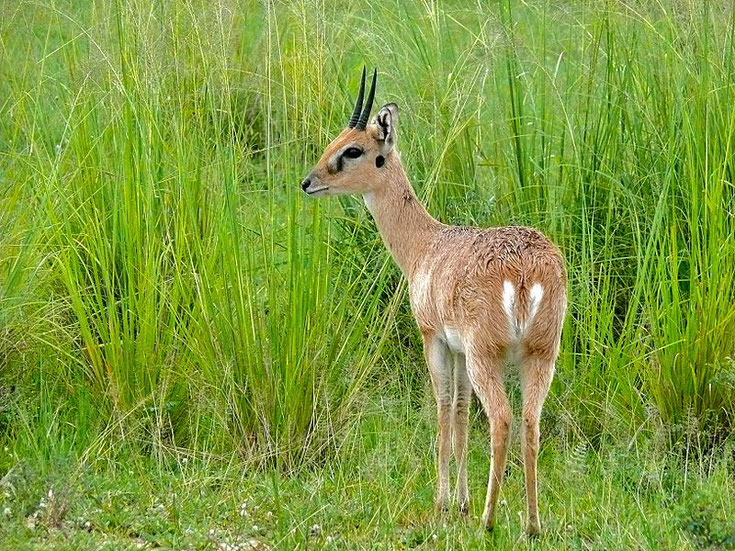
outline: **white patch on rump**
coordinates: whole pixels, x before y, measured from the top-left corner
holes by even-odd
[[[526,325],[528,326],[537,313],[539,307],[544,294],[543,287],[539,283],[535,283],[532,287],[530,291],[529,298],[530,302],[529,309],[529,315],[528,320]]]
[[[511,282],[506,280],[503,287],[503,307],[509,322],[511,334],[515,339],[521,339],[527,334],[531,326],[533,320],[539,309],[544,293],[543,287],[538,283],[533,284],[529,292],[529,309],[526,318],[525,323],[520,324],[515,312],[515,288]]]
[[[519,328],[514,314],[515,298],[515,288],[510,281],[506,280],[503,286],[503,307],[509,322],[511,334],[514,338],[518,338]]]

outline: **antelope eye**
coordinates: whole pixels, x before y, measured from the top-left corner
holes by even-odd
[[[353,159],[358,158],[362,156],[363,152],[360,148],[354,147],[350,147],[344,151],[343,156],[349,158]]]

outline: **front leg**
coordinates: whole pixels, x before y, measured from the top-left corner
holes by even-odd
[[[439,427],[438,438],[438,486],[435,502],[436,512],[442,512],[448,510],[449,500],[449,464],[451,449],[452,381],[451,355],[448,348],[444,342],[438,338],[435,332],[422,332],[424,343],[424,350],[427,364],[437,405],[437,418]]]

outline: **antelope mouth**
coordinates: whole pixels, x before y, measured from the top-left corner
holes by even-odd
[[[320,192],[326,191],[329,190],[329,186],[324,186],[314,189],[309,189],[305,190],[308,195],[314,195]]]

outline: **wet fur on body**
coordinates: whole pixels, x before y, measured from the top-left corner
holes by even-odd
[[[469,507],[466,461],[468,412],[472,391],[478,396],[491,424],[491,466],[483,518],[486,528],[492,529],[506,461],[512,415],[502,379],[503,366],[510,360],[519,367],[523,394],[522,439],[527,500],[527,530],[532,535],[540,532],[537,496],[537,465],[540,413],[553,376],[566,306],[566,275],[563,259],[558,249],[540,231],[525,227],[476,228],[448,226],[434,219],[419,202],[409,182],[395,147],[397,114],[395,103],[383,106],[365,128],[346,128],[325,150],[318,163],[302,183],[302,189],[310,195],[361,194],[374,219],[384,243],[408,280],[411,306],[423,338],[425,355],[437,404],[438,436],[438,484],[436,498],[437,511],[449,507],[449,461],[452,449],[457,463],[456,499],[460,511],[466,513]],[[359,98],[364,91],[364,77]]]
[[[439,229],[421,257],[416,260],[413,270],[408,273],[412,309],[422,332],[442,331],[443,327],[451,327],[462,335],[465,341],[480,353],[501,356],[518,345],[524,354],[556,356],[560,335],[559,311],[564,309],[566,278],[563,262],[555,246],[539,231],[524,227],[477,228],[445,226]],[[538,284],[543,290],[543,296],[531,320],[531,288]],[[513,295],[511,321],[504,307],[505,282],[511,283]],[[483,330],[489,327],[498,328],[494,331]],[[526,329],[519,332],[516,327]]]

